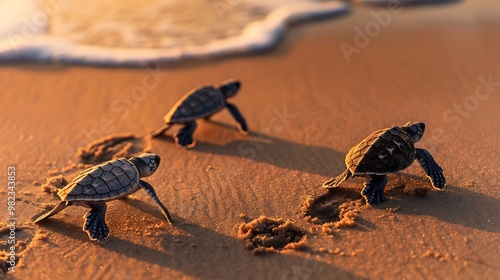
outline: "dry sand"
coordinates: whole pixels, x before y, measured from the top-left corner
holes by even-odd
[[[404,9],[347,63],[338,46],[343,42],[353,44],[355,26],[364,26],[371,20],[370,7],[358,8],[350,15],[295,28],[277,49],[267,54],[193,63],[182,66],[160,66],[161,75],[151,76],[147,69],[99,68],[58,65],[12,65],[0,67],[0,131],[0,171],[5,175],[9,165],[16,168],[16,217],[19,263],[10,275],[14,279],[102,279],[364,279],[496,279],[500,278],[499,221],[500,198],[498,161],[500,85],[481,86],[481,79],[500,81],[499,35],[500,13],[487,6],[492,0],[473,4],[468,3]],[[50,188],[74,176],[87,165],[80,164],[79,152],[107,157],[149,149],[162,156],[161,168],[147,180],[155,187],[160,198],[173,214],[174,226],[169,227],[158,209],[145,192],[139,192],[126,199],[108,203],[107,221],[112,235],[104,243],[91,242],[81,229],[85,208],[71,207],[36,226],[32,220],[58,202]],[[444,191],[421,191],[431,185],[417,164],[391,177],[385,193],[390,201],[375,207],[367,207],[359,194],[363,180],[355,178],[327,194],[321,187],[321,182],[344,171],[344,156],[351,147],[373,130],[403,123],[412,120],[425,121],[427,130],[419,146],[427,148],[444,169],[449,183]],[[162,117],[188,90],[206,83],[217,83],[228,78],[241,78],[244,87],[234,101],[246,117],[252,132],[248,137],[239,134],[228,112],[215,115],[212,122],[200,121],[194,150],[186,150],[174,146],[171,134],[150,141],[142,136],[162,125]],[[245,248],[245,242],[237,237],[239,225],[261,216],[292,221],[295,226],[307,232],[304,248],[256,256]],[[132,134],[136,137],[119,143],[116,149],[97,149],[94,141],[118,134]],[[9,233],[5,208],[0,213],[2,242],[6,244]],[[1,175],[1,201],[7,209],[7,178]]]

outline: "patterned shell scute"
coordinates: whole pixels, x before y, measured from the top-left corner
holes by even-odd
[[[106,162],[88,169],[83,172],[76,177],[66,186],[58,192],[59,197],[64,201],[86,200],[89,201],[106,201],[114,199],[131,192],[138,188],[139,178],[139,173],[136,167],[124,157],[116,160]]]
[[[209,116],[225,107],[225,99],[222,93],[217,89],[212,86],[206,86],[194,90],[185,95],[172,109],[164,118],[165,123],[184,123]]]
[[[376,131],[363,140],[356,146],[351,149],[347,155],[345,161],[347,166],[352,173],[356,175],[367,174],[384,174],[393,173],[404,169],[411,165],[415,158],[415,150],[414,143],[409,135],[399,127],[393,127]]]

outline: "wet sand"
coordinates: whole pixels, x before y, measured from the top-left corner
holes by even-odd
[[[170,66],[164,65],[141,68],[98,68],[61,65],[12,65],[0,67],[0,130],[0,169],[5,175],[10,165],[16,168],[16,250],[20,260],[11,276],[15,279],[65,279],[77,275],[82,279],[157,279],[161,278],[216,279],[494,279],[499,277],[500,205],[498,154],[500,58],[499,14],[483,2],[478,4],[463,3],[404,9],[401,13],[392,15],[390,23],[364,46],[355,46],[356,26],[363,28],[373,19],[370,13],[373,7],[357,8],[351,15],[295,27],[275,50],[264,54]],[[112,235],[103,243],[91,242],[82,228],[85,208],[71,207],[39,224],[33,224],[33,220],[59,202],[45,180],[60,175],[69,180],[85,167],[80,155],[99,156],[104,158],[147,150],[162,156],[160,168],[154,175],[145,179],[153,186],[173,217],[174,227],[169,227],[160,211],[144,191],[140,191],[126,199],[108,203],[107,220]],[[344,157],[348,150],[372,131],[409,121],[426,122],[426,133],[417,146],[427,148],[445,171],[448,183],[444,191],[435,191],[417,163],[401,173],[390,176],[385,193],[389,202],[368,208],[360,196],[363,179],[352,179],[330,192],[321,188],[321,182],[344,171]],[[215,115],[211,121],[200,121],[195,136],[197,143],[194,149],[186,150],[175,146],[172,137],[178,126],[156,139],[147,139],[145,135],[161,126],[164,114],[188,91],[202,84],[218,83],[229,78],[239,78],[243,84],[241,91],[233,100],[247,119],[251,132],[247,137],[239,133],[229,113],[225,111]],[[305,246],[257,256],[245,248],[245,241],[238,237],[239,226],[261,216],[289,221],[306,233]],[[96,143],[110,135],[135,135],[113,149],[98,151]],[[9,233],[6,212],[0,211],[2,243],[7,243]],[[340,47],[343,42],[360,49],[351,55],[349,64]],[[6,208],[8,192],[6,177],[2,175],[0,196]],[[328,206],[335,215],[328,215]]]

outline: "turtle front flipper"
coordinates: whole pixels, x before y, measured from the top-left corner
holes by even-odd
[[[386,185],[388,181],[387,175],[369,175],[372,179],[364,184],[365,186],[363,190],[362,189],[361,194],[365,199],[368,205],[373,205],[387,201],[387,199],[383,193]]]
[[[56,214],[64,209],[68,206],[71,205],[70,202],[65,201],[61,201],[57,206],[50,211],[42,215],[35,220],[34,223],[36,223],[40,221],[50,217]]]
[[[428,151],[424,149],[416,148],[416,158],[426,174],[430,179],[433,187],[437,189],[441,189],[441,190],[445,187],[446,183],[446,179],[444,175],[443,170],[436,162]]]
[[[192,121],[185,124],[185,126],[176,133],[175,133],[174,137],[176,144],[177,144],[184,147],[191,148],[195,146],[195,142],[193,139],[193,134],[197,126],[196,122]]]
[[[325,188],[333,188],[338,186],[346,180],[350,178],[351,178],[352,174],[349,169],[346,169],[343,173],[336,177],[332,178],[329,180],[325,182],[324,182],[322,186]]]
[[[229,111],[236,121],[238,122],[239,126],[239,130],[244,134],[246,134],[248,132],[248,128],[246,122],[246,121],[236,106],[228,102],[226,102],[226,106]]]
[[[87,232],[91,240],[96,240],[101,241],[105,239],[109,236],[109,229],[105,222],[105,215],[107,207],[106,203],[102,201],[88,201],[84,204],[92,209],[84,216],[85,220],[85,223],[82,229]]]
[[[154,189],[150,184],[144,181],[140,180],[139,185],[141,188],[145,190],[148,194],[160,208],[166,219],[169,224],[172,225],[172,220],[170,215],[167,209],[158,198]]]

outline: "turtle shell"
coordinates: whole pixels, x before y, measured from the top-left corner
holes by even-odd
[[[67,185],[58,192],[59,197],[64,201],[73,201],[77,200],[94,201],[106,201],[118,198],[133,193],[139,189],[139,172],[135,165],[125,158],[120,158],[115,160],[102,163],[86,170],[81,173],[76,177]]]
[[[167,124],[180,124],[192,121],[197,119],[206,117],[211,115],[225,107],[225,99],[221,91],[211,86],[205,86],[193,90],[185,95],[170,111],[170,112],[165,115],[164,120]]]
[[[411,165],[414,161],[416,152],[413,141],[408,133],[396,126],[397,127],[387,128],[376,131],[371,134],[350,150],[346,157],[345,162],[348,168],[354,175],[373,174],[387,174],[396,172],[404,169]]]

